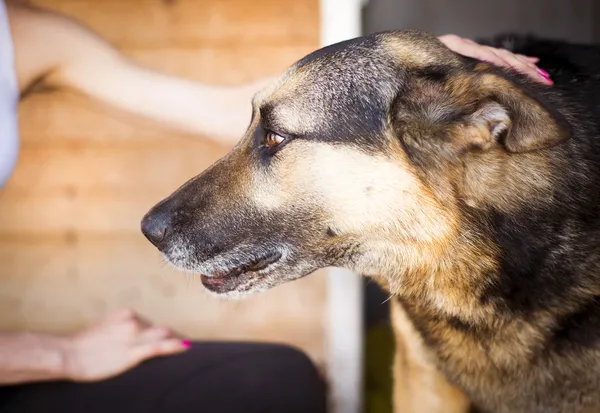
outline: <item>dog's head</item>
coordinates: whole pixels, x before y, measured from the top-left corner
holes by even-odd
[[[204,286],[215,293],[232,296],[259,291],[308,274],[321,267],[342,266],[369,276],[421,271],[440,259],[461,233],[465,208],[518,208],[523,197],[545,196],[552,168],[537,153],[566,139],[570,135],[564,118],[538,99],[531,86],[519,85],[492,67],[457,56],[432,36],[412,31],[382,33],[351,40],[319,50],[296,63],[274,84],[254,96],[252,121],[246,134],[232,152],[154,207],[143,219],[142,230],[149,240],[178,268],[201,274]]]

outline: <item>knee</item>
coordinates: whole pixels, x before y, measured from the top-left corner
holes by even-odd
[[[326,412],[326,384],[312,360],[303,352],[293,347],[282,345],[273,345],[272,347],[251,358],[252,367],[248,366],[246,371],[254,376],[255,384],[263,391],[270,388],[272,403],[279,406],[287,412],[308,411],[315,413]]]
[[[315,365],[305,353],[290,346],[259,343],[220,343],[211,346],[213,353],[209,354],[207,345],[199,346],[187,354],[186,365],[198,365],[191,372],[187,372],[180,386],[174,387],[165,398],[165,405],[175,405],[204,406],[205,410],[214,410],[217,405],[221,411],[252,413],[256,412],[267,413],[307,413],[325,413],[327,407],[326,386]],[[203,364],[193,362],[194,358],[204,359],[209,355],[212,362]],[[176,411],[194,411],[180,409]]]
[[[296,348],[284,345],[275,345],[260,357],[266,369],[281,373],[286,372],[293,373],[297,380],[307,383],[322,382],[323,380],[316,366],[307,354]]]

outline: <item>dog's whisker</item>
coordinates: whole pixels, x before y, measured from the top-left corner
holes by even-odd
[[[384,304],[390,301],[394,296],[393,294],[390,294],[388,298],[384,300],[381,304]]]

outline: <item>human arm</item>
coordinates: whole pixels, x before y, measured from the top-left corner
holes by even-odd
[[[16,68],[20,88],[22,92],[39,80],[50,86],[63,87],[75,89],[105,103],[127,112],[157,121],[185,132],[202,134],[227,142],[237,141],[246,128],[250,117],[250,102],[252,95],[273,79],[267,78],[251,83],[233,87],[213,86],[170,75],[138,65],[88,28],[68,17],[50,11],[7,2],[15,53]],[[543,83],[552,84],[546,72],[536,67],[537,58],[514,54],[506,50],[480,45],[468,39],[451,34],[438,37],[446,46],[457,53],[505,67],[511,67]]]
[[[104,103],[129,113],[154,120],[184,132],[201,134],[227,141],[237,140],[245,130],[250,119],[251,97],[270,80],[266,79],[234,87],[213,86],[167,74],[139,65],[127,57],[90,29],[66,16],[43,9],[7,2],[7,6],[14,46],[17,75],[21,91],[25,91],[34,83],[41,82],[48,86],[70,88],[86,94]]]
[[[149,325],[129,310],[122,310],[110,315],[81,332],[70,336],[61,336],[39,333],[0,333],[0,385],[52,380],[95,381],[115,376],[150,358],[182,352],[189,346],[189,342],[178,338],[166,328]]]

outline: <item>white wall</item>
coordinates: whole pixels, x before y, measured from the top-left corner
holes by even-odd
[[[335,413],[358,413],[362,411],[363,399],[363,310],[363,292],[362,281],[359,276],[348,271],[336,268],[329,270],[328,289],[329,322],[328,337],[328,370],[330,375],[331,395],[332,408]],[[361,35],[362,29],[361,0],[320,0],[321,34],[321,44],[324,46]]]

